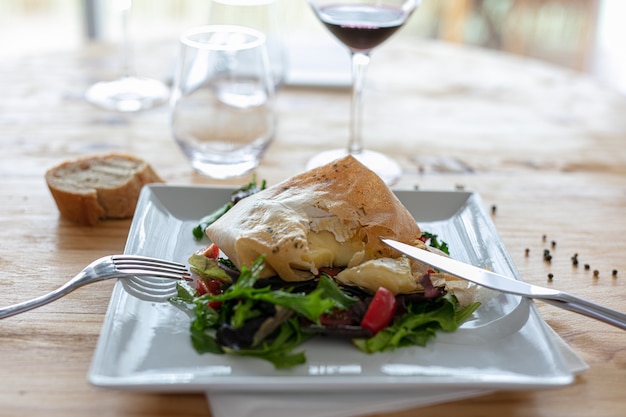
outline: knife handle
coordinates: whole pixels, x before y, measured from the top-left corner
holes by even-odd
[[[535,297],[549,304],[571,311],[593,318],[617,327],[626,330],[626,314],[622,312],[597,304],[576,296],[561,291],[558,295],[549,297]]]

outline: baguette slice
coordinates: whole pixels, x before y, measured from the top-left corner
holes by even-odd
[[[147,183],[164,182],[145,160],[126,154],[112,153],[104,155],[93,156],[65,162],[48,170],[45,175],[45,179],[60,212],[66,218],[77,223],[93,226],[103,219],[121,219],[133,217],[141,188]]]

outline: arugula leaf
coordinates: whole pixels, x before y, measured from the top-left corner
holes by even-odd
[[[439,241],[438,236],[437,234],[434,234],[424,231],[422,233],[422,238],[425,242],[429,240],[429,244],[430,246],[440,250],[445,253],[449,255],[449,249],[448,244],[444,241]]]
[[[264,301],[294,310],[297,313],[314,322],[318,322],[319,316],[335,307],[340,307],[340,304],[335,300],[331,298],[325,298],[325,294],[324,289],[318,288],[310,293],[306,294],[298,293],[293,293],[282,290],[271,290],[269,286],[262,288],[254,288],[254,285],[258,279],[259,274],[263,268],[263,263],[264,257],[260,257],[251,268],[242,267],[240,276],[224,293],[217,295],[206,294],[200,297],[199,300],[208,301],[227,302],[233,300],[248,299],[258,301]]]
[[[234,328],[242,327],[247,320],[260,316],[262,313],[254,309],[254,300],[246,299],[236,304],[233,308],[233,314],[230,323]]]
[[[328,299],[336,301],[338,307],[345,310],[349,309],[352,305],[358,301],[357,298],[353,297],[341,290],[334,280],[326,274],[321,274],[319,282],[317,288],[322,291],[322,296]]]
[[[303,351],[293,352],[293,350],[312,336],[304,335],[300,330],[299,322],[297,318],[292,318],[282,323],[279,329],[277,336],[272,340],[255,347],[251,348],[236,350],[225,348],[226,352],[244,356],[249,356],[265,360],[271,362],[276,369],[285,369],[306,363],[306,357]]]
[[[222,348],[213,336],[206,332],[206,330],[200,327],[194,325],[195,319],[194,319],[190,328],[190,333],[191,337],[192,345],[196,351],[201,354],[206,353],[221,354],[225,353]]]
[[[193,228],[192,233],[196,240],[201,240],[205,235],[205,229],[212,224],[233,207],[240,200],[248,196],[256,193],[266,188],[266,182],[264,179],[259,186],[256,180],[256,176],[253,176],[252,180],[247,184],[235,190],[232,194],[229,201],[219,208],[218,209],[202,218],[197,226]]]
[[[195,303],[195,317],[191,320],[190,329],[192,344],[195,350],[199,353],[212,353],[219,354],[224,353],[221,347],[213,336],[206,331],[212,328],[219,324],[220,320],[220,315],[205,303]]]
[[[200,220],[198,225],[192,229],[193,236],[197,240],[201,240],[205,235],[205,230],[212,224],[216,221],[224,214],[234,206],[234,203],[228,202],[213,212],[208,215],[204,217]]]
[[[260,256],[251,267],[247,268],[244,264],[240,271],[240,275],[234,284],[228,288],[226,292],[230,292],[246,288],[253,288],[258,279],[260,274],[264,268],[264,262],[265,256]]]

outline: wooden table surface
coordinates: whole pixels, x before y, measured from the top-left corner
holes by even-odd
[[[406,175],[394,186],[399,189],[473,190],[480,193],[488,211],[497,208],[492,221],[525,280],[565,290],[617,309],[626,310],[626,97],[602,88],[586,76],[525,59],[486,51],[397,37],[375,52],[368,75],[364,130],[367,147],[387,152],[401,161]],[[115,66],[108,48],[88,47],[79,51],[41,55],[0,62],[0,177],[3,181],[0,190],[0,305],[9,305],[53,290],[95,258],[123,251],[131,220],[107,221],[95,227],[83,227],[61,219],[44,181],[44,172],[53,165],[75,157],[111,151],[127,151],[147,159],[170,184],[218,184],[193,173],[169,134],[167,107],[134,114],[121,114],[97,109],[84,102],[81,95],[92,82],[110,76]],[[105,281],[79,290],[48,306],[0,321],[0,416],[211,416],[210,410],[202,394],[159,394],[116,391],[90,386],[86,377],[114,283]],[[538,302],[543,318],[591,367],[570,386],[548,390],[500,392],[472,399],[381,415],[392,417],[456,415],[471,416],[622,416],[626,401],[626,331]],[[315,153],[346,142],[349,91],[339,89],[285,87],[278,95],[279,131],[257,174],[273,183],[303,170],[306,160]],[[166,77],[174,50],[162,47],[142,66],[143,75]],[[552,263],[543,262],[542,251],[555,241]],[[581,265],[573,267],[570,257],[577,252]],[[242,185],[246,178],[222,183]]]

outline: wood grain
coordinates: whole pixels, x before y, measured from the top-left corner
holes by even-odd
[[[626,98],[601,87],[583,75],[537,62],[477,49],[397,38],[374,53],[365,96],[365,146],[382,150],[399,159],[406,172],[397,189],[464,189],[479,192],[488,211],[495,205],[494,223],[522,276],[530,282],[562,289],[617,309],[626,309],[626,112]],[[108,49],[95,46],[69,53],[51,54],[0,63],[0,150],[0,201],[0,304],[8,305],[54,289],[95,258],[123,251],[130,220],[108,221],[94,227],[77,226],[60,217],[43,179],[45,170],[66,159],[107,151],[128,151],[147,159],[165,180],[173,184],[213,184],[217,183],[193,173],[169,135],[167,107],[136,114],[116,114],[95,109],[82,100],[82,92],[102,74],[102,63],[111,60]],[[133,393],[91,387],[85,379],[113,285],[105,281],[80,290],[48,306],[0,322],[0,416],[211,416],[204,395]],[[383,415],[389,417],[450,415],[477,416],[622,416],[626,383],[626,333],[609,326],[538,302],[541,315],[591,367],[570,386],[551,390],[499,392],[482,397]],[[349,92],[339,89],[286,88],[280,90],[277,104],[280,117],[279,133],[257,174],[273,183],[303,170],[306,160],[315,153],[346,142]],[[172,57],[168,43],[155,51],[149,76],[166,76]],[[549,263],[541,259],[543,249],[550,248],[554,257]],[[576,252],[581,263],[576,267],[570,260]],[[219,183],[240,185],[246,179]]]

